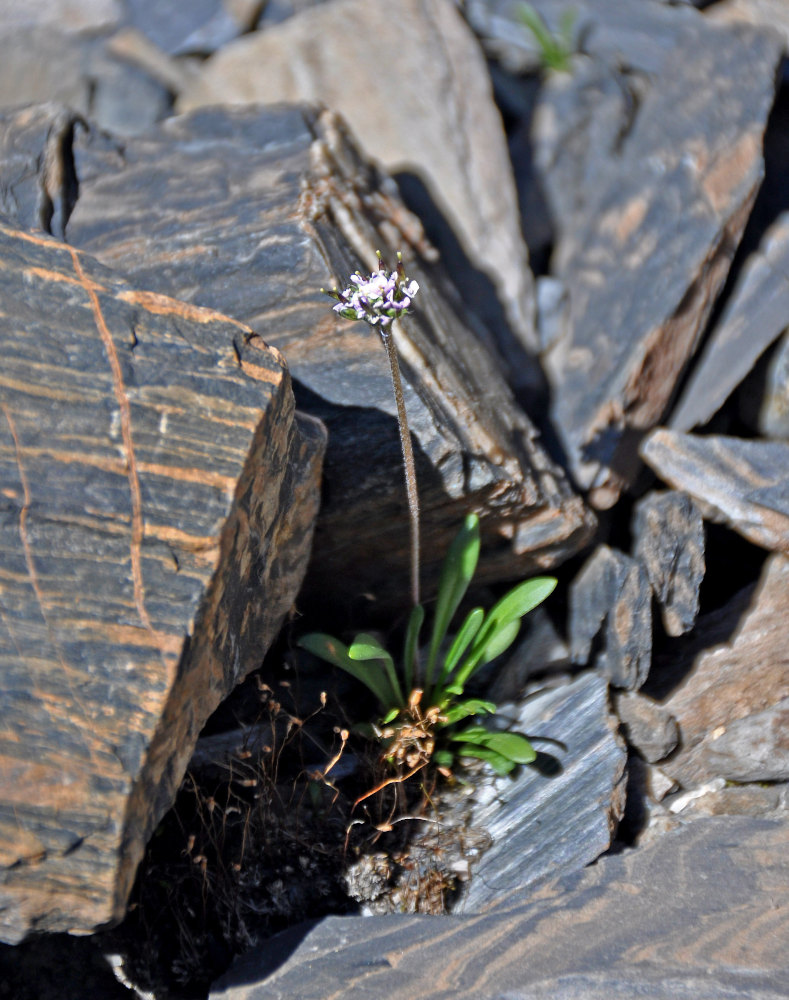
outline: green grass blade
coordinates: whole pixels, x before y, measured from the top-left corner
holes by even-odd
[[[444,561],[441,575],[428,656],[425,683],[427,689],[432,688],[438,652],[447,634],[449,626],[475,572],[480,548],[479,520],[476,514],[470,514],[465,519],[463,525],[451,544]]]
[[[297,645],[329,663],[343,670],[367,687],[377,699],[381,708],[385,710],[393,706],[396,702],[386,676],[381,674],[374,668],[362,665],[351,658],[347,647],[336,638],[324,633],[308,633],[299,639]]]
[[[461,659],[466,650],[477,634],[485,617],[484,609],[478,607],[471,610],[468,614],[456,636],[446,656],[437,684],[439,688],[444,685]]]
[[[397,675],[392,657],[385,648],[381,646],[373,636],[365,633],[360,633],[348,649],[348,655],[352,661],[368,661],[373,660],[383,662],[384,670],[390,686],[393,698],[386,707],[401,706],[406,704],[402,691],[399,679]]]

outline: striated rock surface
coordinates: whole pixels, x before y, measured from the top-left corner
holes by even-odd
[[[540,755],[534,766],[520,768],[516,777],[496,780],[479,792],[471,812],[471,826],[486,830],[493,842],[474,867],[472,878],[457,907],[459,912],[472,913],[508,901],[523,900],[546,880],[577,870],[592,862],[608,849],[624,809],[625,750],[616,733],[616,719],[609,713],[607,681],[589,672],[569,684],[539,694],[524,702],[509,728],[527,735]],[[509,719],[507,705],[500,706],[497,718]]]
[[[208,61],[195,85],[183,92],[177,105],[182,112],[213,104],[319,102],[343,115],[366,151],[400,179],[402,188],[424,219],[443,214],[435,238],[448,227],[442,250],[451,267],[458,269],[458,284],[496,334],[511,363],[515,381],[529,381],[524,360],[492,308],[497,296],[511,330],[525,347],[536,351],[533,284],[525,246],[519,230],[517,200],[501,119],[492,98],[491,85],[481,50],[453,3],[448,0],[403,0],[392,14],[392,25],[387,27],[408,44],[349,44],[349,38],[376,38],[383,28],[380,10],[363,0],[337,0],[302,11],[279,25],[237,40]],[[462,254],[481,275],[462,267]]]
[[[332,995],[357,1000],[374,997],[473,1000],[558,997],[564,1000],[629,1000],[636,995],[654,1000],[727,1000],[744,996],[758,1000],[781,1000],[789,990],[789,964],[786,957],[789,892],[789,826],[783,821],[726,816],[702,820],[663,837],[654,845],[601,859],[595,866],[550,884],[524,905],[475,916],[427,917],[332,918],[287,932],[239,960],[210,992],[210,1000],[323,1000]]]
[[[723,436],[695,436],[658,428],[646,438],[640,448],[643,458],[659,477],[676,489],[685,491],[699,504],[705,517],[728,525],[750,541],[767,549],[789,554],[789,443],[756,441]]]
[[[335,116],[302,108],[202,110],[170,120],[146,136],[120,147],[99,136],[86,145],[80,134],[74,156],[81,192],[68,226],[69,239],[144,287],[225,312],[248,324],[284,352],[293,375],[299,407],[326,421],[329,431],[322,514],[316,534],[314,568],[303,600],[349,602],[369,593],[380,609],[404,604],[408,559],[405,490],[389,368],[380,339],[363,324],[340,321],[318,289],[343,283],[354,269],[374,267],[376,248],[391,260],[402,249],[408,274],[418,280],[421,289],[413,311],[395,333],[403,370],[405,399],[415,450],[423,522],[425,590],[435,587],[439,565],[464,513],[473,508],[481,515],[483,539],[480,579],[501,580],[550,566],[578,550],[589,537],[594,520],[542,449],[534,428],[515,403],[496,362],[485,349],[423,235],[418,220],[405,209],[392,182],[369,165]]]
[[[638,471],[637,438],[661,420],[688,359],[692,356],[727,273],[762,178],[762,135],[773,98],[780,46],[776,38],[742,26],[726,29],[708,24],[695,14],[676,36],[653,73],[636,93],[617,72],[614,81],[596,83],[605,89],[611,150],[606,159],[592,159],[597,171],[579,206],[575,204],[555,247],[555,269],[570,293],[568,331],[544,356],[552,391],[552,415],[574,476],[596,506],[609,508]],[[539,158],[548,177],[563,149],[573,140],[574,120],[561,112],[564,91],[593,84],[584,74],[550,78],[535,123]],[[595,103],[594,97],[576,89],[570,103],[583,109]],[[586,162],[583,156],[572,161],[576,175]]]
[[[2,382],[0,390],[0,661],[3,693],[0,717],[0,939],[15,943],[32,930],[85,932],[121,916],[148,837],[173,800],[200,730],[221,699],[261,660],[295,598],[305,572],[318,502],[324,431],[313,419],[296,420],[289,375],[280,354],[237,320],[132,287],[82,252],[44,235],[0,226]]]

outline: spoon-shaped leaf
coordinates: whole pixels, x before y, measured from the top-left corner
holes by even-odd
[[[432,688],[438,652],[445,638],[452,619],[467,589],[476,569],[480,547],[479,520],[476,514],[471,514],[466,517],[463,525],[451,544],[444,561],[439,586],[438,597],[434,614],[433,629],[429,647],[426,675],[426,689]]]
[[[322,633],[308,633],[300,638],[297,645],[329,663],[340,668],[365,685],[377,699],[382,709],[386,709],[397,702],[386,676],[375,670],[365,666],[351,658],[347,647],[333,636]]]

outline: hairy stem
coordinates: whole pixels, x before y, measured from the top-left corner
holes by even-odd
[[[405,476],[410,519],[411,549],[411,590],[413,606],[420,604],[419,561],[419,506],[414,458],[404,401],[398,358],[391,330],[380,326],[380,334],[387,352],[390,365],[393,387],[397,410],[399,431]]]

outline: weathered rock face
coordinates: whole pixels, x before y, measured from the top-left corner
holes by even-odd
[[[373,997],[482,1000],[504,997],[621,1000],[638,995],[657,1000],[722,1000],[745,995],[763,1000],[780,1000],[789,989],[789,970],[786,959],[786,921],[789,914],[789,827],[785,822],[744,817],[721,817],[702,821],[664,837],[654,846],[608,857],[580,873],[550,884],[527,903],[472,917],[431,917],[328,918],[312,928],[300,928],[279,936],[239,961],[210,992],[211,1000],[283,1000],[292,996],[313,1000],[341,994],[350,1000]]]
[[[532,425],[517,406],[494,359],[485,351],[440,266],[429,263],[432,253],[417,220],[403,206],[392,183],[369,166],[334,116],[299,108],[210,109],[167,121],[157,130],[118,149],[100,138],[86,146],[78,134],[74,157],[81,192],[68,226],[69,239],[145,287],[220,310],[245,322],[284,352],[295,381],[298,406],[326,421],[330,435],[321,519],[316,535],[314,567],[303,600],[348,602],[370,593],[380,608],[405,603],[408,560],[405,493],[388,364],[379,339],[366,326],[339,321],[317,289],[341,284],[356,267],[372,268],[378,248],[391,260],[401,248],[409,276],[418,279],[420,308],[404,319],[395,335],[403,369],[406,403],[415,449],[423,522],[425,591],[434,589],[441,561],[463,513],[476,508],[482,519],[483,543],[479,579],[512,578],[558,562],[584,545],[594,522],[557,467],[544,454]]]
[[[293,602],[305,571],[317,508],[324,430],[313,420],[296,421],[288,372],[280,355],[239,321],[130,286],[85,254],[45,236],[0,226],[2,381],[0,392],[0,530],[2,703],[0,714],[0,938],[13,943],[32,930],[85,932],[121,916],[145,843],[176,793],[200,729],[217,704],[260,660]]]
[[[762,134],[774,95],[774,76],[781,48],[776,39],[741,26],[724,30],[696,16],[675,21],[674,38],[642,91],[634,94],[619,73],[616,85],[600,83],[598,70],[550,79],[537,114],[538,155],[550,194],[553,173],[562,191],[583,191],[581,205],[552,200],[561,231],[555,249],[555,274],[564,280],[570,297],[568,332],[544,355],[553,397],[552,415],[575,476],[597,506],[609,508],[638,469],[637,436],[660,422],[684,366],[693,353],[713,303],[723,283],[762,177]],[[598,105],[612,143],[609,157],[589,157],[597,172],[570,188],[561,166],[568,160],[575,171],[584,170],[585,158],[577,153],[579,137],[597,134],[592,123],[579,130],[577,120],[561,111],[566,104],[586,112],[594,124]],[[585,86],[602,87],[608,98],[601,103],[584,97]]]
[[[303,11],[280,25],[243,37],[210,59],[195,84],[181,93],[178,110],[189,111],[206,105],[293,102],[319,102],[343,115],[367,153],[402,181],[427,218],[437,206],[453,236],[442,249],[446,261],[460,263],[459,250],[484,277],[470,295],[474,306],[493,329],[511,362],[515,381],[529,379],[504,323],[496,323],[493,305],[497,297],[517,338],[531,351],[535,351],[533,286],[526,250],[518,226],[517,200],[501,120],[492,101],[491,85],[480,47],[450,0],[404,0],[392,14],[392,24],[383,28],[379,8],[362,0],[340,0]],[[408,40],[406,44],[355,44],[349,39],[373,39],[383,30]],[[458,284],[468,286],[473,283],[465,271]]]
[[[753,441],[722,436],[698,436],[657,429],[642,442],[641,453],[645,460],[665,482],[691,495],[710,519],[726,523],[753,543],[789,555],[789,444],[783,442]]]
[[[507,704],[499,707],[503,719],[515,715],[510,727],[529,736],[541,756],[539,768],[521,768],[517,777],[495,780],[485,797],[478,791],[471,813],[471,826],[487,831],[493,842],[474,867],[472,878],[456,910],[469,914],[500,904],[502,900],[524,898],[547,880],[582,868],[608,850],[624,809],[625,749],[617,734],[617,722],[608,709],[608,684],[600,677],[588,672],[571,683],[542,693],[524,702],[516,714]]]
[[[761,582],[751,598],[736,599],[719,619],[731,629],[738,626],[730,639],[697,652],[690,646],[687,657],[678,657],[672,667],[687,676],[662,704],[679,722],[680,748],[660,767],[686,787],[694,787],[717,777],[730,777],[734,780],[789,780],[786,753],[786,700],[789,696],[789,657],[786,646],[786,622],[789,611],[789,562],[776,554],[767,561]],[[764,778],[766,761],[772,746],[776,777]]]

